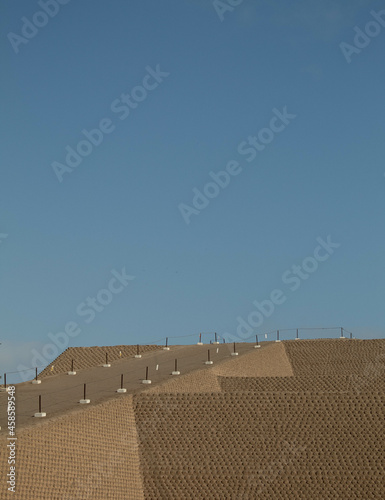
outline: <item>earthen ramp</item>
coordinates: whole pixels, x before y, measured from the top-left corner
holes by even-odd
[[[241,356],[235,356],[231,359],[215,364],[209,369],[202,369],[183,375],[177,377],[151,388],[146,392],[153,393],[212,393],[221,392],[221,388],[220,377],[293,377],[293,372],[292,367],[283,344],[281,343],[271,343],[273,344],[263,345],[263,348],[255,349],[248,353]],[[231,352],[231,347],[229,347],[229,355]]]
[[[2,486],[0,498],[75,500],[79,499],[198,500],[290,500],[352,500],[385,499],[385,341],[328,340],[262,343],[260,349],[254,349],[252,344],[239,346],[240,356],[231,356],[232,346],[216,355],[212,346],[213,366],[204,366],[205,346],[196,370],[178,376],[154,379],[148,390],[144,386],[133,395],[127,393],[88,408],[78,409],[18,431],[17,454],[17,495],[8,494]],[[7,469],[6,436],[3,432],[1,439],[0,467],[3,472],[3,486]],[[171,350],[167,368],[172,366],[174,354]],[[182,359],[183,350],[178,348],[175,355]]]
[[[295,500],[364,500],[385,498],[385,456],[384,452],[385,420],[385,341],[326,341],[297,341],[278,343],[273,350],[277,352],[284,346],[288,358],[294,369],[294,375],[278,376],[272,370],[267,377],[260,372],[252,376],[242,364],[248,354],[218,365],[221,375],[216,375],[214,364],[211,374],[216,376],[221,386],[220,390],[199,392],[197,384],[191,392],[166,391],[176,387],[176,380],[170,385],[164,384],[160,393],[145,392],[135,396],[134,401],[139,440],[145,499],[168,499]],[[194,382],[199,385],[199,376],[206,376],[202,370],[194,375]],[[236,368],[238,363],[245,371],[241,372]],[[256,369],[251,362],[251,371]]]

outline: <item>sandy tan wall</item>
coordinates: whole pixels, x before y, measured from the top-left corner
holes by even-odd
[[[185,375],[176,376],[172,379],[149,389],[145,392],[154,393],[214,393],[221,392],[221,385],[218,377],[293,377],[293,371],[284,347],[282,343],[273,343],[275,344],[266,345],[247,354],[230,358],[231,349],[229,349],[229,359],[206,369],[199,370]]]
[[[283,343],[274,343],[262,347],[240,357],[236,356],[228,361],[220,364],[213,368],[215,374],[220,376],[231,377],[290,377],[294,375],[290,361],[288,357]]]
[[[221,388],[216,374],[210,369],[203,369],[198,371],[184,375],[175,376],[174,378],[156,386],[150,388],[145,392],[152,393],[211,393],[220,392]]]
[[[131,395],[122,395],[122,399],[117,399],[91,408],[42,423],[38,426],[17,433],[16,464],[16,494],[6,492],[6,474],[8,470],[6,446],[6,440],[3,436],[0,442],[0,466],[1,474],[0,499],[11,498],[21,500],[81,500],[105,500],[109,498],[128,500],[142,500],[143,491],[138,450],[138,443]]]
[[[39,374],[39,379],[61,373],[65,373],[71,370],[72,360],[74,360],[74,370],[78,371],[82,369],[99,366],[105,363],[106,352],[108,356],[108,362],[112,362],[116,360],[134,356],[137,351],[137,346],[129,345],[119,345],[115,346],[104,346],[82,347],[69,347],[53,361]],[[152,351],[161,349],[161,346],[151,345],[141,345],[138,350],[141,354]]]
[[[320,339],[316,340],[303,340],[284,342],[285,349],[294,371],[295,375],[299,377],[318,376],[349,376],[351,375],[368,378],[385,373],[385,339],[379,339],[353,340],[347,339]]]
[[[383,451],[383,439],[385,428],[384,412],[385,394],[325,394],[315,393],[297,394],[283,391],[278,393],[240,392],[207,394],[153,394],[145,393],[135,396],[135,409],[138,425],[146,500],[253,500],[257,499],[266,500],[364,500],[385,498],[385,455]]]

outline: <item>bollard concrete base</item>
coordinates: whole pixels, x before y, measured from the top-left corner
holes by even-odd
[[[90,403],[90,399],[82,399],[78,402],[81,404],[88,404]]]
[[[41,380],[37,379],[39,380],[34,379],[33,381],[32,379],[32,384],[41,384]]]
[[[262,347],[259,345],[254,345],[255,350],[256,349]]]
[[[220,344],[220,342],[216,341],[217,342],[213,342],[213,344]]]
[[[281,342],[281,340],[275,340],[275,342]]]
[[[105,368],[107,368],[111,367],[111,364],[107,363],[109,364],[105,364],[101,365]]]
[[[149,379],[145,380],[142,380],[142,383],[145,384],[151,384],[151,380],[147,380]]]
[[[69,370],[68,375],[76,375],[77,372],[75,371],[70,371]]]
[[[213,361],[206,361],[205,364],[208,365],[212,365],[213,363]]]
[[[34,414],[34,417],[39,418],[41,418],[46,417],[46,413],[44,412],[38,412]]]
[[[170,374],[175,375],[180,375],[180,371],[172,371],[172,373]]]
[[[136,354],[134,357],[138,359],[142,357],[142,355],[140,354]]]
[[[171,349],[168,347],[163,347],[163,350],[167,350],[167,351]]]
[[[231,356],[238,356],[239,353],[237,352],[233,352],[232,351]]]
[[[198,342],[197,345],[203,345],[203,342]]]
[[[298,337],[296,337],[295,340],[300,340],[300,338]]]
[[[125,388],[119,388],[118,390],[117,388],[117,393],[126,393],[127,391],[127,389]]]

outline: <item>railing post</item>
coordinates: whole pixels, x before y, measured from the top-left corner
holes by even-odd
[[[172,375],[179,375],[180,373],[179,369],[178,371],[177,359],[175,359],[175,363],[174,370],[172,373]]]
[[[147,365],[146,370],[146,378],[143,380],[142,381],[143,384],[151,384],[151,380],[148,379],[148,375],[149,369]]]
[[[80,400],[79,403],[84,404],[89,404],[90,402],[90,400],[86,398],[86,383],[84,383],[83,392],[83,399]]]
[[[108,361],[108,354],[106,351],[105,356],[105,364],[102,366],[106,368],[108,367],[111,367],[111,365]]]
[[[68,373],[68,375],[76,375],[76,371],[74,371],[74,361],[72,358],[71,363],[71,369]]]
[[[204,363],[207,365],[212,365],[213,363],[213,361],[211,361],[210,356],[210,349],[208,349],[208,357],[206,362]]]
[[[118,389],[117,390],[118,393],[126,393],[127,390],[124,388],[123,387],[123,374],[121,374],[121,379],[120,388]]]
[[[41,380],[38,380],[38,370],[36,366],[35,371],[35,379],[32,380],[32,384],[40,384],[41,382]]]
[[[41,395],[39,395],[39,411],[33,415],[37,418],[41,418],[46,417],[46,413],[41,411]]]

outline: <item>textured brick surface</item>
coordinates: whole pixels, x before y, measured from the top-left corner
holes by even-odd
[[[129,345],[118,345],[116,346],[73,347],[69,347],[53,361],[39,374],[39,378],[43,378],[61,373],[65,373],[71,370],[71,365],[73,359],[74,361],[74,370],[78,371],[82,369],[99,366],[105,363],[105,357],[107,352],[109,362],[134,356],[137,352],[137,346]],[[144,345],[140,347],[140,354],[160,349],[161,347],[154,345]]]
[[[235,391],[210,394],[183,394],[139,395],[134,397],[146,499],[301,499],[306,500],[323,499],[385,499],[385,460],[384,447],[385,415],[384,411],[385,395],[310,394],[241,392]],[[240,386],[243,379],[236,379]]]
[[[230,358],[228,348],[221,346],[219,355],[213,348],[214,366],[203,368],[204,348],[201,356],[196,348],[175,348],[185,373],[171,378],[174,353],[155,353],[152,362],[164,364],[163,373],[157,373],[154,385],[138,390],[134,382],[133,392],[89,407],[70,410],[17,431],[17,491],[15,495],[6,492],[7,454],[5,428],[0,439],[0,468],[2,476],[0,498],[35,499],[83,499],[152,500],[227,499],[364,500],[385,498],[385,340],[357,341],[339,340],[293,341],[264,345],[258,350],[242,344],[242,356]],[[49,381],[53,384],[63,382],[59,374]],[[105,347],[92,354],[92,364]],[[27,384],[23,390],[35,392],[36,388]],[[100,373],[101,368],[86,373]]]
[[[16,467],[17,473],[17,494],[8,493],[5,486],[7,469],[6,456],[3,452],[6,446],[6,437],[1,437],[0,442],[1,450],[0,457],[1,483],[0,498],[16,498],[20,500],[86,499],[93,500],[112,498],[139,500],[143,499],[143,492],[138,451],[138,444],[132,402],[132,395],[127,395],[122,399],[109,402],[45,422],[32,429],[24,429],[17,433]]]
[[[283,343],[273,343],[259,349],[252,349],[250,353],[246,354],[241,357],[237,356],[227,362],[222,363],[214,368],[214,372],[218,375],[232,377],[293,377],[293,372],[292,367]]]

